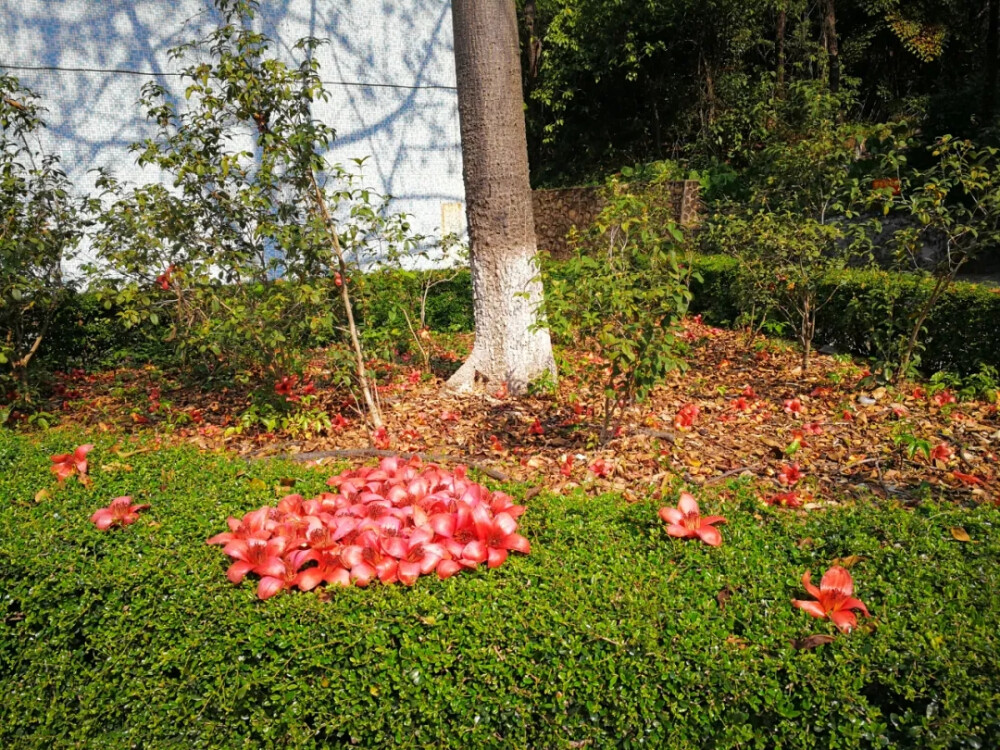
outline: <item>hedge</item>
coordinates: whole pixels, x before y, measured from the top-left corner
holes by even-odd
[[[914,275],[867,270],[848,270],[831,276],[821,294],[824,298],[832,291],[833,297],[818,315],[815,346],[831,345],[841,351],[867,357],[876,354],[872,327],[886,325],[885,311],[890,299],[899,296],[895,303],[896,319],[892,329],[896,335],[909,335],[908,313],[917,309],[929,297],[931,282]],[[978,372],[983,364],[1000,369],[1000,293],[981,284],[955,282],[927,317],[921,367],[927,374],[942,370],[966,375]],[[703,313],[707,319],[718,324],[729,324],[737,319],[741,311],[734,295],[740,271],[740,263],[729,255],[704,255],[696,257],[694,264],[704,281],[694,283],[692,311]]]
[[[1000,541],[995,507],[965,509],[928,502],[914,509],[861,503],[801,514],[764,507],[739,485],[733,499],[702,496],[703,509],[728,515],[721,548],[667,537],[652,499],[629,504],[618,495],[539,495],[530,499],[522,528],[533,550],[493,571],[466,572],[442,582],[425,576],[409,589],[396,585],[305,594],[287,593],[261,603],[248,583],[236,588],[225,579],[226,558],[204,540],[224,528],[226,517],[269,502],[295,478],[295,492],[320,492],[327,474],[283,464],[250,464],[179,447],[116,458],[106,437],[91,452],[92,487],[52,484],[47,455],[82,442],[80,435],[52,430],[40,437],[0,434],[0,747],[309,748],[351,746],[371,748],[567,748],[571,747],[742,748],[997,747],[1000,743]],[[874,616],[847,637],[791,606],[805,568],[820,573],[837,557],[861,555],[852,570],[860,596]],[[102,533],[86,520],[94,510],[122,493],[152,504],[136,525]],[[792,643],[817,633],[837,636],[829,645],[799,650]],[[958,543],[948,531],[953,525],[966,528],[974,543]]]

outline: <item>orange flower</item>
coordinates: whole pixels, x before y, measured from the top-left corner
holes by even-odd
[[[817,601],[792,600],[792,604],[814,617],[820,619],[831,619],[840,631],[848,633],[858,624],[853,610],[860,610],[866,617],[870,615],[865,605],[858,599],[853,597],[853,581],[849,571],[839,566],[831,566],[823,576],[819,588],[811,584],[810,571],[806,571],[802,579],[803,586]]]
[[[689,492],[682,492],[677,507],[664,507],[659,510],[659,516],[667,525],[667,533],[672,536],[680,538],[692,538],[697,537],[710,546],[719,546],[722,542],[722,537],[720,533],[713,525],[720,523],[726,523],[726,518],[719,516],[701,516],[699,507],[694,497]]]

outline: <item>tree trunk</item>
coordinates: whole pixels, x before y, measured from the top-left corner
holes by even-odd
[[[785,43],[787,16],[786,11],[783,7],[778,13],[776,38],[777,56],[776,74],[777,80],[777,98],[784,99],[785,75]]]
[[[998,37],[1000,33],[1000,0],[990,0],[988,10],[987,31],[985,49],[986,53],[985,70],[985,77],[982,103],[983,125],[988,126],[996,114],[996,99],[998,80],[998,66],[1000,62],[998,58]]]
[[[836,28],[836,21],[835,0],[825,0],[824,17],[824,34],[826,41],[829,66],[829,90],[835,94],[839,92],[840,76],[839,49]]]
[[[452,4],[456,66],[468,224],[471,244],[470,264],[473,286],[476,339],[470,358],[449,381],[449,388],[470,390],[477,379],[498,386],[505,383],[509,394],[523,393],[530,381],[547,372],[555,376],[555,363],[547,330],[532,330],[544,295],[535,258],[537,251],[530,189],[515,6],[513,0],[455,0]]]

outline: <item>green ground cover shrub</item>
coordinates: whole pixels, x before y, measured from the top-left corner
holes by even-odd
[[[667,538],[653,499],[631,504],[614,495],[540,495],[531,499],[521,527],[533,550],[495,570],[464,573],[444,582],[424,577],[411,588],[389,586],[331,591],[328,602],[313,594],[286,593],[259,603],[252,585],[232,586],[225,577],[226,557],[203,542],[225,527],[225,518],[273,501],[281,478],[296,478],[295,492],[319,493],[333,468],[320,472],[280,463],[249,463],[178,447],[117,457],[104,437],[90,455],[92,485],[54,485],[47,456],[84,442],[79,434],[51,430],[39,437],[0,432],[0,742],[3,748],[74,747],[234,748],[239,747],[608,747],[992,747],[1000,743],[1000,565],[999,512],[995,507],[962,508],[928,502],[914,509],[861,503],[799,515],[764,507],[743,489],[727,502],[702,495],[702,508],[728,516],[721,548]],[[848,636],[792,607],[790,599],[804,597],[799,578],[808,567],[815,575],[848,554],[862,556],[852,569],[858,593],[874,615]],[[132,527],[103,533],[87,521],[93,511],[124,493],[151,506]],[[814,633],[836,635],[834,642],[809,651],[791,643]],[[975,541],[960,544],[948,530],[961,525]],[[518,498],[525,487],[507,487]]]
[[[878,358],[887,350],[891,352],[893,343],[910,334],[911,315],[932,292],[933,282],[915,275],[874,270],[842,270],[831,276],[820,293],[833,295],[817,318],[815,339],[818,345],[832,345],[844,352]],[[1000,294],[985,285],[955,282],[942,296],[926,318],[920,369],[929,373],[941,370],[967,375],[977,373],[983,366],[1000,367],[1000,348],[995,344],[1000,338]],[[694,295],[691,310],[718,324],[732,324],[743,312],[739,297],[741,266],[735,258],[719,255],[697,256],[694,265],[704,280],[692,284]]]

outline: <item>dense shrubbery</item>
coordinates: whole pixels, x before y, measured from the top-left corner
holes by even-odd
[[[879,359],[884,353],[879,349],[910,333],[911,315],[933,291],[933,281],[909,274],[870,270],[843,270],[831,275],[820,292],[834,294],[817,319],[816,342],[821,345],[832,345],[842,351]],[[925,372],[944,370],[966,375],[978,372],[982,366],[1000,367],[1000,354],[995,343],[1000,335],[1000,294],[984,285],[956,282],[931,310],[924,325],[926,329],[921,363]],[[694,283],[692,309],[719,324],[733,324],[744,311],[736,292],[740,287],[741,265],[736,259],[726,256],[699,256],[694,263],[704,280]]]
[[[106,439],[91,453],[91,489],[70,481],[56,489],[47,457],[79,442],[79,436],[50,432],[39,443],[0,432],[0,691],[0,745],[11,749],[51,746],[318,747],[352,743],[365,747],[568,747],[586,741],[597,747],[990,747],[1000,742],[1000,614],[994,598],[1000,582],[999,512],[994,508],[964,509],[927,503],[914,509],[863,504],[800,515],[766,508],[745,492],[726,504],[703,496],[705,512],[724,511],[729,521],[721,548],[669,538],[656,514],[657,502],[624,503],[618,496],[539,496],[531,499],[522,530],[532,543],[532,556],[443,581],[423,577],[411,588],[334,589],[326,596],[288,594],[260,604],[251,585],[233,587],[225,578],[226,559],[204,542],[228,517],[273,500],[283,478],[296,478],[295,492],[322,491],[327,474],[281,464],[251,465],[180,449],[117,458]],[[873,615],[848,636],[794,608],[789,600],[806,596],[799,578],[850,554],[862,556],[852,569],[856,588]],[[122,494],[152,505],[128,528],[102,532],[87,520],[95,510]],[[817,649],[796,649],[792,642],[816,633],[837,636]],[[962,525],[976,543],[958,543],[948,531]]]

